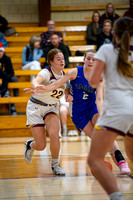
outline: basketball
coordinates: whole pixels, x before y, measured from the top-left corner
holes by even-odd
[[[104,163],[112,172],[112,165],[109,161],[105,160],[104,159]],[[91,172],[94,177],[93,171],[92,173],[92,169],[91,171]]]

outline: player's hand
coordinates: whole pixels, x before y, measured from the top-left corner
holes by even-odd
[[[34,96],[36,94],[36,90],[31,88],[26,88],[22,90],[25,91],[27,93],[32,93]]]
[[[72,102],[73,101],[73,97],[69,94],[67,95],[66,96],[66,102]]]
[[[35,87],[35,89],[36,91],[46,90],[44,85],[39,85]],[[45,91],[43,91],[43,92],[44,92]]]

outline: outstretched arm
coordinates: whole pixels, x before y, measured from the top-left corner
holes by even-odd
[[[76,78],[77,74],[77,69],[75,68],[73,69],[68,71],[63,77],[56,81],[46,86],[45,87],[45,91],[48,91],[46,92],[51,91],[52,91],[60,87],[64,84],[69,80],[74,80]]]

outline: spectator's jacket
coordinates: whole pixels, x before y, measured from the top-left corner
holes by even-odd
[[[13,76],[14,76],[14,72],[12,64],[10,57],[6,56],[6,54],[4,54],[2,58],[0,60],[0,66],[2,69],[2,70],[6,72],[8,80],[9,79]]]
[[[94,33],[94,29],[93,26],[96,25],[92,22],[93,23],[88,24],[86,33],[87,35],[87,44],[90,45],[96,45],[97,35],[101,33],[102,31],[102,26],[100,23],[99,26],[97,29],[97,34]]]
[[[113,26],[114,21],[119,18],[119,15],[117,14],[116,13],[114,17],[111,15],[107,17],[105,12],[100,18],[100,23],[103,24],[106,19],[107,21],[107,19],[111,21]]]
[[[8,83],[7,76],[6,72],[3,71],[1,67],[0,69],[0,79],[2,79],[2,84],[0,86],[0,96],[3,97],[5,93],[8,89]]]
[[[32,51],[29,44],[25,47],[24,47],[22,55],[22,64],[25,65],[31,62],[32,61],[38,61],[43,55],[43,51],[41,49],[35,48],[34,47],[33,54],[32,56]]]
[[[112,43],[112,37],[113,39],[111,32],[109,36],[108,36],[103,32],[102,32],[98,35],[97,40],[97,51],[99,49],[101,45],[106,44]]]
[[[51,45],[51,44],[50,40],[48,43],[48,39],[49,41],[51,37],[51,34],[48,30],[47,32],[43,32],[41,35],[41,47],[44,51],[45,49],[45,48]],[[54,31],[53,33],[58,34],[61,39],[60,43],[63,43],[63,37],[61,33],[61,32]]]

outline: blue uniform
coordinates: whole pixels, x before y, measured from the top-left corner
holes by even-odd
[[[95,102],[96,100],[96,95],[95,93],[96,89],[92,88],[84,76],[83,70],[83,66],[79,66],[78,68],[77,66],[78,71],[76,79],[70,81],[70,92],[73,97],[71,114],[72,120],[76,127],[79,131],[82,131],[89,121],[91,121],[94,115],[94,114],[98,113],[97,107]]]

